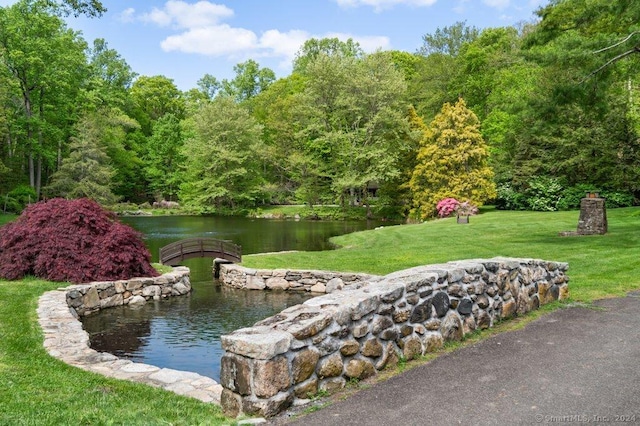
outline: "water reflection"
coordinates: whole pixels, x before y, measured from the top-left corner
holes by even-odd
[[[235,243],[241,245],[243,254],[250,254],[290,250],[318,251],[334,248],[329,241],[330,237],[378,227],[384,222],[374,221],[307,221],[252,219],[233,217],[199,216],[156,216],[152,217],[125,217],[120,219],[144,234],[146,243],[155,261],[161,246],[186,238],[206,237],[231,240]]]
[[[194,282],[192,294],[160,301],[152,301],[141,307],[131,308],[127,306],[107,309],[83,319],[84,328],[90,335],[91,347],[99,351],[111,353],[119,357],[162,367],[192,371],[219,380],[220,362],[223,353],[220,340],[221,335],[249,325],[275,314],[286,308],[303,302],[310,297],[309,293],[233,290],[214,283],[210,280]]]
[[[105,309],[97,314],[83,319],[84,328],[90,334],[91,346],[98,351],[109,352],[121,357],[162,367],[192,371],[219,380],[220,362],[223,353],[219,337],[236,329],[249,326],[286,308],[301,303],[310,297],[309,293],[300,293],[261,291],[241,291],[221,287],[212,281],[212,259],[188,259],[184,264],[190,268],[193,292],[189,295],[148,303],[140,308],[120,307]],[[333,248],[328,241],[329,237],[373,228],[383,223],[374,221],[294,221],[202,216],[165,216],[161,217],[130,217],[121,219],[144,234],[146,244],[157,262],[159,247],[181,239],[200,236],[231,240],[241,245],[244,254],[291,250],[325,250]]]

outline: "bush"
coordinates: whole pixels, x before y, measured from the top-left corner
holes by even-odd
[[[27,275],[32,275],[52,281],[69,281],[75,283],[124,279],[140,276],[158,276],[157,272],[150,264],[150,253],[143,243],[140,234],[131,228],[116,221],[114,215],[101,208],[99,204],[89,199],[68,200],[58,198],[29,205],[17,220],[0,228],[0,277],[11,280],[20,279]]]
[[[37,196],[35,191],[30,185],[21,185],[12,190],[7,195],[3,197],[3,210],[4,212],[20,214],[27,205],[37,200]]]
[[[513,189],[512,185],[509,183],[499,184],[497,188],[497,196],[495,204],[497,209],[502,210],[527,210],[527,205],[525,195]]]
[[[607,208],[630,207],[635,205],[635,199],[633,195],[625,192],[602,190],[591,184],[579,184],[565,189],[558,179],[547,177],[535,177],[528,182],[528,188],[521,192],[514,190],[510,184],[503,184],[498,186],[498,197],[496,201],[496,208],[512,210],[527,210],[547,211],[579,209],[582,200],[588,192],[597,192],[605,199]]]
[[[449,216],[455,212],[460,204],[460,202],[454,198],[445,198],[437,203],[436,208],[439,217],[443,218]]]
[[[558,179],[545,176],[540,176],[532,179],[528,182],[528,189],[525,191],[526,203],[529,209],[535,211],[554,211],[558,210],[558,205],[564,189]]]
[[[561,198],[558,203],[558,210],[566,210],[579,209],[580,207],[581,199],[585,197],[585,196],[588,191],[592,191],[599,192],[597,188],[590,184],[580,184],[565,189]]]
[[[634,196],[628,193],[619,192],[615,191],[603,191],[599,194],[606,199],[606,206],[609,208],[630,207],[634,205],[635,200]]]
[[[533,177],[528,181],[525,189],[521,190],[517,190],[509,183],[500,184],[497,189],[496,208],[504,210],[523,210],[546,211],[556,211],[562,203],[561,199],[563,192],[563,186],[558,179],[545,176]]]

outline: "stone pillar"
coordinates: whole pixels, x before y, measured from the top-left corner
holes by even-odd
[[[581,201],[581,208],[577,231],[578,235],[585,235],[604,234],[608,231],[608,226],[606,214],[605,199],[603,198],[583,198]]]

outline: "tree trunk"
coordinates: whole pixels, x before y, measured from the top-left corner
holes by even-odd
[[[23,92],[23,97],[25,106],[26,126],[27,127],[26,138],[29,152],[28,156],[29,170],[29,178],[30,186],[35,189],[36,185],[35,178],[35,170],[33,154],[33,143],[32,145],[33,132],[31,123],[32,117],[32,111],[30,98],[29,93],[26,89]]]
[[[29,166],[29,172],[30,186],[35,189],[35,170],[33,154],[31,151],[29,154],[28,160]]]
[[[35,188],[36,192],[36,200],[37,202],[40,198],[41,189],[42,173],[42,156],[38,155],[37,161],[36,180],[36,184]]]

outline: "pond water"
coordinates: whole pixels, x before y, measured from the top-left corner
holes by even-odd
[[[249,326],[286,308],[300,303],[312,296],[308,293],[300,293],[232,290],[221,286],[212,277],[212,258],[185,260],[191,270],[192,294],[149,303],[141,307],[131,308],[127,306],[106,309],[94,315],[83,318],[83,326],[89,334],[92,348],[123,358],[167,368],[192,371],[219,381],[220,361],[223,353],[219,336],[240,328]],[[230,240],[241,245],[244,254],[291,250],[324,250],[334,248],[328,241],[329,237],[381,226],[379,222],[309,221],[299,221],[191,216],[165,216],[161,217],[128,217],[121,220],[143,233],[147,244],[156,262],[160,247],[183,238],[203,236]]]

